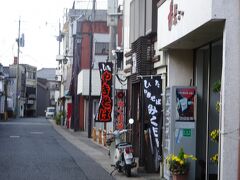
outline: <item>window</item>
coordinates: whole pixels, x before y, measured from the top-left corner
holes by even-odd
[[[109,49],[109,43],[105,42],[96,42],[95,45],[95,55],[108,55]]]
[[[33,72],[33,79],[36,79],[36,72]]]

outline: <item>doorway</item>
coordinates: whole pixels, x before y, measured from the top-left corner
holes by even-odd
[[[218,167],[218,163],[213,161],[212,157],[218,153],[218,142],[212,140],[210,135],[213,130],[219,130],[219,111],[217,107],[220,97],[220,93],[214,89],[220,85],[221,76],[222,72],[222,40],[218,40],[195,50],[195,84],[197,87],[197,131],[196,140],[197,144],[196,149],[197,162],[196,167],[196,179],[203,180],[213,180],[217,179]]]

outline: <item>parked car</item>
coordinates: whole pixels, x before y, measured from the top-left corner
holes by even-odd
[[[54,118],[55,112],[55,108],[53,107],[47,107],[47,109],[45,111],[46,114],[45,115],[46,119],[50,118]]]

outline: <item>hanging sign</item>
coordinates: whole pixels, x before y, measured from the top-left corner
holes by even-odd
[[[115,128],[116,130],[120,130],[124,129],[125,115],[125,94],[124,90],[116,90],[116,123]]]
[[[158,77],[149,77],[143,78],[143,88],[144,104],[147,114],[148,121],[150,126],[149,126],[151,133],[151,138],[153,146],[157,149],[158,155],[154,156],[157,157],[159,161],[160,160],[161,160],[162,153],[160,153],[161,145],[162,140],[161,142],[162,127],[161,129],[162,123],[162,119],[161,115],[162,109],[162,96],[161,98],[162,90],[162,84],[160,76]]]
[[[99,63],[99,67],[101,82],[101,94],[100,99],[98,112],[96,118],[95,116],[95,121],[98,122],[109,122],[111,121],[112,105],[113,105],[112,98],[112,77],[113,67],[112,63],[105,63],[101,62]]]

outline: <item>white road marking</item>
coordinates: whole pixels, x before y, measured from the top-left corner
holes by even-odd
[[[34,132],[30,132],[30,134],[43,134],[43,132],[33,131]]]
[[[13,135],[11,136],[9,137],[11,138],[20,138],[20,136]]]
[[[42,123],[34,122],[36,123],[28,122],[0,122],[0,125],[38,125],[47,126],[51,126],[51,124],[47,123]]]

